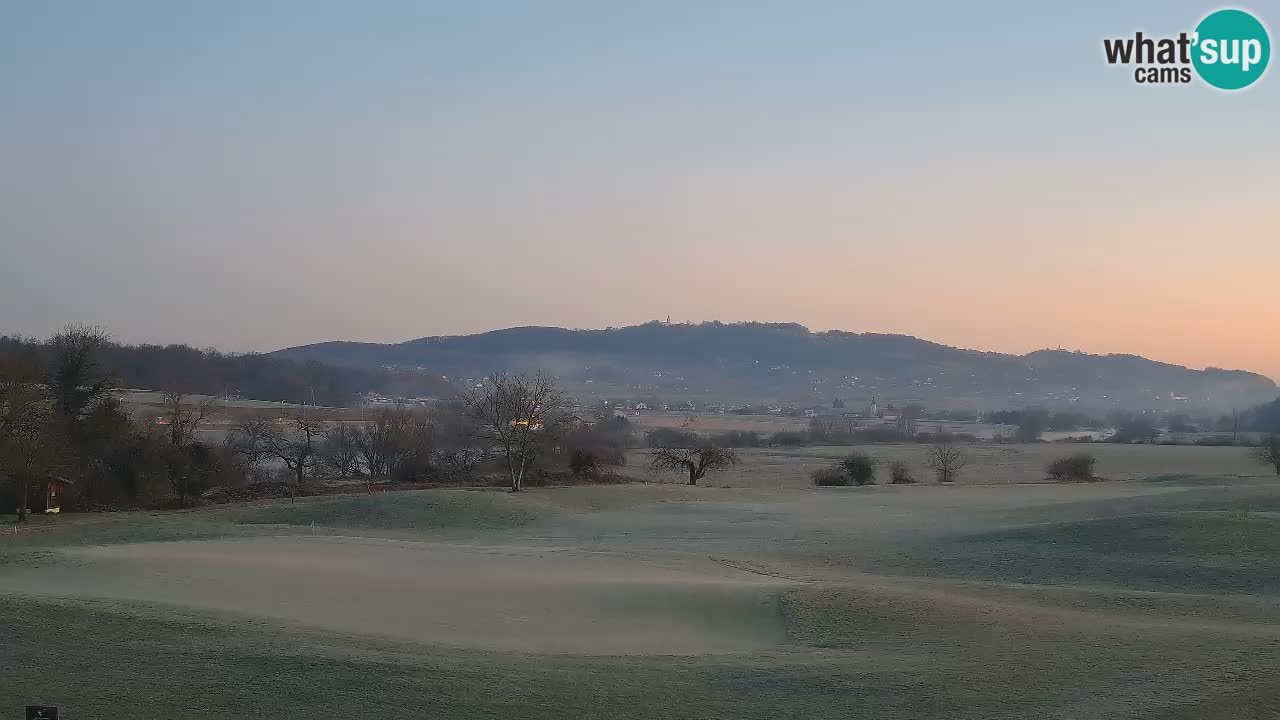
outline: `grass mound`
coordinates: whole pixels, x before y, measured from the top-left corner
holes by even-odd
[[[495,529],[526,526],[536,521],[540,514],[506,493],[444,490],[398,492],[367,496],[353,496],[300,501],[296,503],[277,503],[236,509],[229,512],[227,519],[238,524],[270,524],[348,529],[377,529],[454,528]]]
[[[1252,513],[1188,512],[1102,519],[1004,531],[983,536],[987,541],[1030,545],[1055,545],[1058,549],[1135,556],[1166,556],[1170,558],[1235,558],[1243,562],[1262,560],[1280,554],[1280,518]]]
[[[937,569],[947,574],[998,580],[1059,585],[1097,585],[1186,592],[1245,592],[1280,594],[1280,516],[1250,512],[1193,511],[1112,518],[1013,529],[973,536],[955,543],[937,558]]]
[[[908,599],[892,599],[889,595],[851,586],[800,587],[787,593],[781,601],[781,609],[789,640],[799,646],[822,648],[849,648],[870,649],[878,643],[908,639],[919,639],[931,623],[930,617],[936,617],[936,609]]]

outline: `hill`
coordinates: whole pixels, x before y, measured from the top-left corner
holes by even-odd
[[[1018,355],[960,349],[908,336],[837,331],[813,332],[798,324],[733,323],[670,324],[653,322],[644,325],[600,330],[574,330],[552,327],[521,327],[462,336],[427,337],[396,344],[329,342],[279,350],[272,356],[361,368],[427,369],[455,380],[475,379],[493,371],[541,369],[557,376],[566,387],[580,394],[622,398],[653,396],[662,398],[727,403],[767,402],[828,404],[838,397],[847,401],[924,402],[933,407],[988,409],[1038,404],[1096,410],[1118,407],[1217,411],[1265,402],[1277,396],[1276,383],[1258,374],[1213,368],[1197,370],[1131,355],[1095,355],[1049,349]]]

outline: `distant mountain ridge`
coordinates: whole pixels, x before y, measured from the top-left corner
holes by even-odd
[[[727,323],[672,324],[652,322],[641,325],[599,330],[573,330],[556,327],[518,327],[469,335],[428,337],[392,344],[333,341],[284,349],[272,354],[290,359],[362,367],[420,367],[459,381],[498,371],[545,370],[574,392],[622,398],[643,395],[733,403],[770,401],[797,404],[828,403],[837,397],[856,400],[874,396],[882,402],[922,401],[934,406],[953,406],[983,410],[1035,404],[1089,408],[1220,409],[1257,404],[1275,398],[1278,389],[1272,380],[1251,372],[1212,368],[1197,370],[1131,355],[1100,355],[1045,349],[1022,355],[960,349],[904,335],[836,331],[814,332],[799,324]]]

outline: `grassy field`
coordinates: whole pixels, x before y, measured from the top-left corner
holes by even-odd
[[[1041,482],[1046,479],[1045,466],[1052,460],[1082,452],[1094,455],[1098,460],[1096,472],[1100,477],[1116,480],[1132,480],[1179,474],[1233,477],[1266,477],[1268,470],[1253,460],[1248,449],[1231,447],[1045,443],[1031,444],[995,444],[961,445],[969,462],[956,481],[960,484],[999,484]],[[808,485],[812,471],[855,452],[865,452],[881,461],[880,481],[888,481],[884,466],[891,460],[905,460],[920,481],[931,481],[931,474],[927,464],[929,445],[920,443],[855,446],[818,446],[799,448],[738,449],[740,463],[736,468],[707,476],[707,482],[712,485],[733,487],[798,488]],[[637,470],[648,466],[649,450],[641,449],[630,452],[627,464]],[[655,477],[677,481],[675,475]]]
[[[789,431],[804,431],[810,427],[811,420],[804,417],[790,417],[779,415],[741,415],[733,413],[687,413],[671,411],[647,411],[628,411],[627,418],[639,432],[644,433],[658,428],[679,429],[708,435],[734,431],[753,431],[765,435]],[[918,424],[918,431],[934,433],[940,428],[946,433],[971,435],[988,440],[997,434],[1009,436],[1017,429],[1013,426],[963,421],[920,420]],[[895,426],[894,421],[865,419],[858,422],[863,429],[892,430]],[[1045,436],[1057,438],[1088,435],[1088,430],[1069,433],[1052,433]]]
[[[244,419],[257,418],[275,419],[299,412],[305,412],[309,417],[330,422],[361,422],[368,412],[366,407],[311,407],[281,402],[240,399],[225,399],[220,397],[201,395],[188,395],[184,400],[190,410],[201,404],[207,404],[207,409],[198,432],[199,438],[205,442],[217,444],[223,442],[229,430]],[[150,422],[157,418],[165,417],[171,412],[165,402],[165,393],[152,390],[126,390],[115,392],[127,413],[138,421]]]
[[[679,429],[702,433],[719,433],[733,431],[753,431],[765,435],[788,431],[802,431],[809,427],[808,419],[765,415],[707,414],[694,415],[677,412],[660,412],[646,411],[628,415],[628,420],[634,425],[638,432],[645,432],[660,428]]]
[[[1005,466],[975,464],[967,484],[818,489],[805,485],[803,467],[844,450],[818,448],[775,455],[761,451],[710,487],[657,484],[534,489],[519,495],[488,491],[439,490],[221,506],[192,511],[43,517],[17,534],[0,534],[0,694],[13,708],[36,701],[63,704],[69,717],[488,718],[1265,718],[1280,713],[1280,483],[1214,448],[1118,448],[1100,457],[1100,473],[1128,481],[1073,484],[1021,483],[1013,467],[1035,472],[1048,451],[1027,446]],[[892,446],[878,452],[919,452],[918,447]]]

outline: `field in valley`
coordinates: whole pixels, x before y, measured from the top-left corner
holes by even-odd
[[[1240,478],[1267,477],[1268,469],[1253,460],[1247,449],[1232,447],[1138,445],[1099,443],[1039,443],[1035,444],[992,444],[960,445],[967,462],[956,484],[1000,484],[1042,482],[1046,480],[1045,466],[1053,460],[1079,453],[1087,453],[1097,457],[1096,475],[1111,480],[1129,480],[1174,475],[1201,475]],[[930,481],[931,475],[928,465],[929,444],[920,443],[890,444],[886,443],[857,446],[815,446],[799,448],[738,449],[739,464],[734,468],[707,476],[707,484],[729,487],[803,488],[809,485],[811,472],[823,466],[834,463],[854,452],[866,453],[880,462],[881,481],[886,481],[884,466],[893,459],[905,461],[919,480]],[[628,454],[628,473],[644,476],[650,456],[648,449],[636,449]],[[652,477],[675,481],[678,476],[665,474]]]
[[[762,437],[781,432],[807,431],[812,421],[808,418],[773,415],[722,413],[688,413],[669,411],[646,411],[626,411],[625,416],[639,432],[644,433],[660,428],[684,430],[706,435],[738,431],[758,432]],[[916,423],[917,431],[931,433],[941,429],[947,433],[971,435],[989,441],[996,434],[1010,436],[1016,428],[1012,426],[966,421],[921,420]],[[896,426],[892,420],[876,419],[856,420],[859,429],[873,429],[892,430]],[[1081,430],[1069,433],[1056,433],[1058,439],[1062,437],[1090,435],[1090,431]],[[825,420],[841,428],[839,420],[829,417]]]
[[[720,433],[734,431],[751,431],[766,435],[788,431],[803,431],[810,425],[807,419],[765,415],[709,414],[694,415],[677,412],[630,412],[627,417],[639,432],[645,432],[661,428],[686,430],[701,433]]]
[[[697,488],[665,483],[533,489],[521,494],[474,490],[435,490],[208,507],[195,511],[42,517],[18,534],[0,534],[0,693],[13,711],[26,702],[60,703],[70,718],[165,717],[388,718],[1262,718],[1280,713],[1280,484],[1235,448],[1090,446],[1108,483],[1044,484],[1041,467],[1048,458],[1080,447],[979,446],[960,484],[818,489],[807,485],[807,471],[848,449],[749,450],[738,467]],[[874,454],[920,460],[921,446],[866,447]]]

